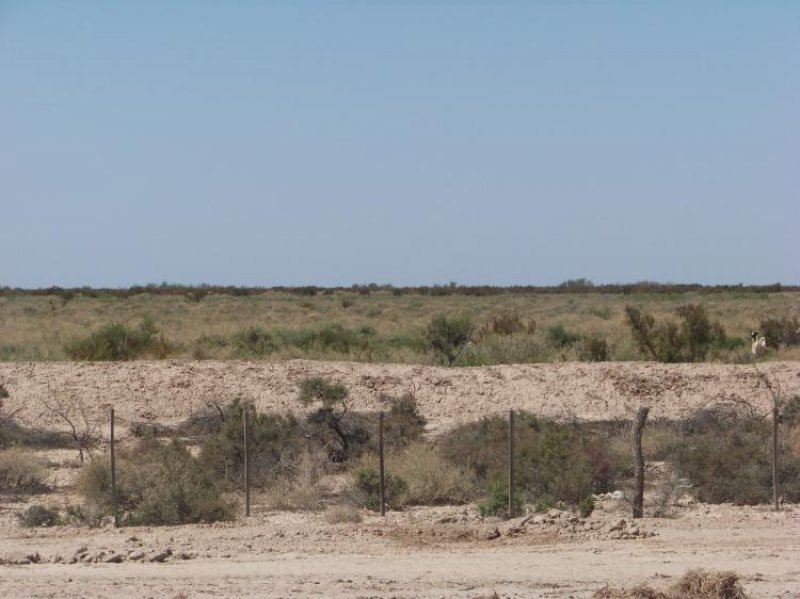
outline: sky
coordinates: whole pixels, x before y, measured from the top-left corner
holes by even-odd
[[[442,284],[549,285],[582,276],[600,284],[641,281],[717,284],[800,284],[800,2],[467,1],[361,0],[62,2],[0,0],[0,286],[126,286],[151,283],[258,285]]]

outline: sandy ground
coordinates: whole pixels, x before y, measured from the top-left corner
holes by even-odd
[[[29,497],[0,496],[0,576],[0,597],[117,598],[235,597],[436,598],[525,597],[587,597],[606,584],[629,585],[645,582],[664,589],[690,568],[736,570],[752,598],[800,598],[800,506],[786,506],[777,514],[764,507],[708,506],[687,501],[673,506],[672,518],[644,518],[632,528],[626,503],[606,497],[588,520],[561,512],[507,521],[481,519],[473,506],[416,508],[388,514],[386,518],[364,512],[362,523],[328,524],[321,513],[270,512],[257,496],[252,517],[231,523],[197,526],[87,529],[70,526],[29,530],[18,527],[16,514],[32,502],[62,505],[77,501],[68,487],[76,471],[74,451],[49,451],[56,489],[48,494]],[[640,402],[653,406],[653,417],[678,416],[714,400],[747,400],[767,412],[770,397],[750,366],[628,364],[571,364],[458,369],[296,361],[284,363],[181,362],[0,364],[0,380],[12,394],[5,407],[40,425],[56,424],[41,402],[54,396],[80,398],[95,415],[113,405],[125,420],[177,421],[206,406],[207,401],[224,401],[238,395],[254,400],[260,409],[301,411],[295,397],[298,382],[307,375],[326,375],[348,384],[354,409],[379,409],[381,394],[415,393],[423,414],[434,422],[433,430],[513,407],[551,416],[592,419],[629,418]],[[760,367],[787,396],[800,392],[800,362],[766,364]],[[163,562],[151,561],[170,549]],[[77,551],[80,562],[70,564]],[[103,563],[109,557],[122,563]]]
[[[651,418],[678,417],[712,401],[745,400],[767,413],[771,398],[752,366],[707,364],[609,363],[575,363],[501,366],[454,369],[417,366],[301,361],[281,362],[148,361],[119,363],[0,363],[0,380],[12,395],[6,402],[6,410],[19,410],[19,416],[33,423],[56,425],[57,421],[42,404],[56,397],[81,399],[92,413],[99,414],[113,406],[120,421],[156,420],[163,422],[182,420],[213,401],[223,403],[236,397],[253,400],[260,410],[301,412],[303,408],[296,398],[299,381],[308,376],[325,376],[343,383],[350,389],[350,406],[357,410],[380,410],[382,394],[397,396],[413,392],[423,415],[429,419],[433,429],[513,409],[525,409],[545,416],[561,418],[602,419],[631,418],[639,404],[651,405]],[[800,362],[770,362],[758,367],[787,396],[800,393]]]

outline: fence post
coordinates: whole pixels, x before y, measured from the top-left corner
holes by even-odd
[[[643,505],[644,483],[645,464],[642,452],[642,433],[650,408],[646,406],[640,406],[638,409],[632,433],[632,446],[634,466],[634,479],[633,518],[641,518],[643,515]]]
[[[115,527],[119,527],[119,518],[117,505],[116,482],[115,444],[115,413],[113,408],[110,409],[110,448],[111,470],[111,501]]]
[[[508,517],[512,518],[514,511],[513,501],[514,497],[514,410],[510,408],[509,413],[508,452]]]
[[[779,411],[777,397],[773,394],[772,423],[772,474],[774,510],[779,511],[778,472],[778,456],[779,452],[778,437]]]
[[[243,431],[243,442],[244,464],[244,475],[245,497],[245,516],[250,517],[250,488],[249,463],[248,440],[247,409],[242,409]]]
[[[380,481],[380,510],[381,516],[385,516],[385,473],[384,450],[384,412],[381,410],[379,418],[379,459]]]

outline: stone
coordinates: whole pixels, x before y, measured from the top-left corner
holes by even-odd
[[[169,557],[172,555],[172,550],[169,548],[164,549],[164,550],[151,553],[146,559],[151,562],[156,562],[160,563],[165,561]]]
[[[140,550],[129,552],[128,559],[132,561],[137,561],[141,560],[145,558],[145,554],[144,552]]]
[[[113,553],[109,555],[102,561],[105,563],[122,563],[124,559],[124,558],[123,554],[115,554]]]
[[[496,526],[494,527],[488,527],[482,532],[481,537],[484,540],[493,540],[498,538],[502,535]]]

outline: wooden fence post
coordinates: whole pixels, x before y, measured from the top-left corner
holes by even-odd
[[[116,482],[115,444],[115,413],[113,408],[110,409],[110,448],[111,470],[111,501],[115,527],[119,527],[119,517],[117,505]]]
[[[250,483],[248,442],[247,409],[242,409],[243,431],[243,442],[244,464],[244,475],[245,497],[245,516],[250,517]]]
[[[379,418],[379,459],[380,481],[380,510],[381,516],[385,516],[385,473],[384,450],[384,412],[381,410]]]
[[[774,394],[773,397],[772,420],[772,477],[774,510],[777,511],[780,509],[779,504],[778,476],[778,456],[779,452],[778,439],[779,410],[777,398]]]
[[[633,518],[641,518],[643,515],[643,505],[645,465],[642,450],[642,433],[649,411],[649,407],[645,406],[640,406],[637,412],[632,433],[632,445],[634,465],[634,481]]]
[[[508,516],[509,518],[513,517],[514,511],[514,507],[513,503],[514,499],[514,413],[513,409],[509,409],[508,428]]]

